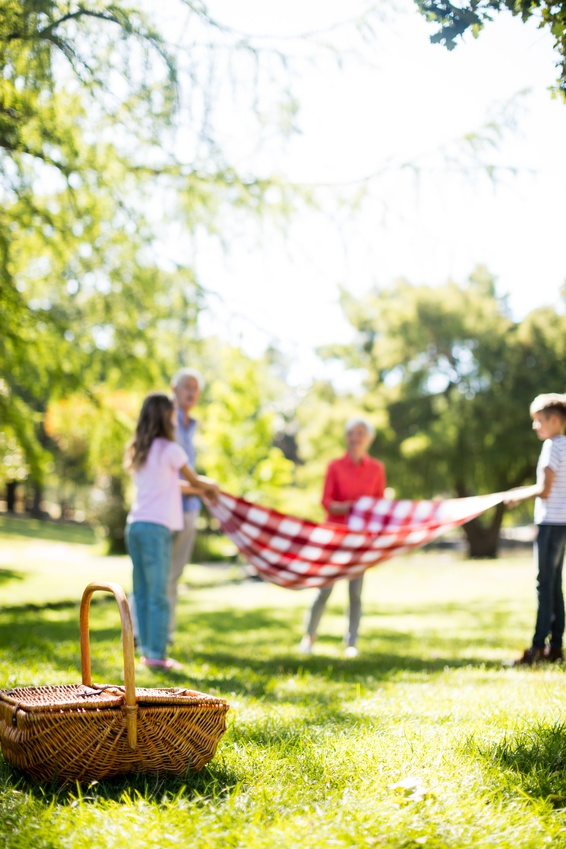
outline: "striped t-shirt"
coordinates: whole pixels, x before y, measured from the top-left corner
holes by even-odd
[[[545,467],[549,468],[554,472],[555,476],[551,490],[547,498],[538,497],[535,499],[534,520],[536,524],[566,524],[566,436],[560,435],[553,438],[545,440],[543,444],[537,465],[537,482],[541,481]]]

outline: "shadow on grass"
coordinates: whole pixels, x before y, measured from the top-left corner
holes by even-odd
[[[73,599],[61,599],[61,600],[41,602],[24,602],[20,604],[5,606],[0,606],[5,617],[11,617],[14,622],[21,621],[23,615],[29,611],[35,614],[44,612],[62,610],[76,610],[76,618],[78,623],[79,617],[80,603]],[[91,601],[91,609],[94,611],[97,606],[117,605],[115,601],[111,595],[100,595]],[[17,576],[19,579],[20,575],[18,572]]]
[[[180,634],[175,650],[177,657],[186,663],[186,672],[166,676],[175,684],[185,680],[193,664],[201,687],[217,688],[221,691],[249,693],[271,700],[270,685],[273,678],[304,673],[324,679],[357,682],[363,679],[386,680],[400,673],[422,674],[472,666],[499,668],[500,663],[487,661],[481,654],[480,648],[493,648],[495,641],[489,635],[500,633],[511,613],[488,613],[480,606],[478,611],[467,609],[474,631],[472,638],[450,633],[438,628],[438,622],[459,610],[456,605],[449,604],[435,608],[429,619],[436,629],[426,633],[403,635],[386,624],[396,620],[397,611],[383,615],[383,627],[374,628],[365,636],[361,655],[354,660],[341,657],[341,641],[337,636],[321,639],[322,650],[329,645],[336,649],[336,658],[323,653],[304,657],[296,652],[296,635],[299,631],[301,614],[298,610],[281,611],[265,608],[192,613],[188,628]],[[57,666],[57,652],[65,645],[63,663],[66,670],[75,643],[77,664],[79,660],[79,607],[75,602],[56,603],[4,609],[0,629],[0,647],[17,647],[19,663],[37,662],[38,654],[45,653],[51,664]],[[92,605],[90,622],[91,650],[97,668],[110,647],[120,647],[120,624],[112,597],[101,597]],[[49,619],[49,613],[56,613],[56,619]]]
[[[339,728],[341,733],[359,730],[361,725],[371,725],[373,734],[383,733],[378,721],[371,717],[356,717],[343,710],[343,704],[337,700],[335,705],[316,709],[316,721],[307,711],[301,716],[279,715],[269,713],[262,717],[252,717],[246,722],[229,722],[226,736],[220,741],[218,753],[200,773],[188,772],[182,776],[161,773],[157,775],[131,773],[105,780],[61,783],[55,780],[40,782],[29,779],[17,769],[0,760],[0,810],[3,806],[3,795],[12,791],[30,797],[46,807],[52,804],[76,806],[77,802],[96,805],[108,800],[120,803],[138,802],[141,797],[153,806],[166,808],[170,803],[185,799],[195,807],[220,807],[236,789],[254,780],[249,764],[255,750],[262,752],[272,748],[283,758],[296,759],[312,779],[325,781],[328,789],[330,779],[327,773],[324,741]],[[243,761],[240,752],[248,752]],[[235,767],[229,762],[234,759]]]
[[[9,515],[0,515],[0,533],[7,536],[16,536],[22,538],[83,544],[87,545],[94,544],[97,540],[95,532],[91,527],[77,523],[70,523],[47,519],[37,519],[27,516]]]
[[[6,568],[0,568],[0,584],[9,582],[14,581],[23,581],[25,577],[22,573],[12,569]]]
[[[455,659],[451,657],[438,657],[428,659],[402,652],[393,657],[388,653],[373,653],[369,656],[353,660],[349,659],[322,657],[299,659],[281,656],[265,660],[239,657],[232,654],[212,652],[201,655],[204,661],[226,670],[217,676],[212,672],[206,672],[201,685],[219,692],[241,693],[259,698],[265,702],[281,703],[281,695],[273,690],[271,683],[274,677],[284,677],[308,674],[315,680],[313,687],[308,689],[308,700],[311,707],[331,704],[335,698],[331,691],[324,689],[324,684],[339,683],[355,684],[370,681],[372,685],[395,678],[399,673],[411,673],[418,676],[441,673],[447,670],[472,666],[499,668],[499,664],[488,664],[478,658]],[[306,695],[304,691],[298,693],[286,692],[284,701],[291,704],[305,703]]]
[[[199,582],[185,582],[182,586],[188,591],[196,591],[214,589],[219,587],[223,587],[231,585],[238,586],[249,582],[249,578],[245,575],[240,576],[238,575],[230,576],[229,574],[224,577],[218,579]]]
[[[56,781],[34,782],[1,759],[0,764],[0,783],[6,788],[26,794],[47,807],[52,804],[75,806],[79,799],[84,803],[98,804],[103,801],[126,802],[138,796],[162,808],[174,800],[187,798],[197,805],[210,805],[211,801],[219,804],[242,779],[220,760],[212,761],[198,773],[188,772],[182,776],[163,773],[154,775],[139,773],[133,773],[93,782],[63,784]]]
[[[491,771],[497,770],[498,780],[507,785],[510,790],[518,790],[532,798],[548,801],[555,806],[562,808],[566,807],[566,723],[557,723],[549,726],[538,724],[531,729],[507,736],[500,742],[485,748],[473,742],[468,743],[467,748],[470,753],[481,758]]]

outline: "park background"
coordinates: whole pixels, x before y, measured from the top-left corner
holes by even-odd
[[[7,508],[89,520],[106,536],[111,550],[123,549],[123,522],[132,490],[121,461],[145,391],[166,388],[178,367],[192,365],[206,376],[200,418],[199,467],[231,492],[314,520],[321,518],[320,489],[326,463],[342,450],[343,424],[352,413],[366,413],[377,427],[373,452],[384,460],[394,495],[409,498],[463,496],[505,489],[531,481],[539,445],[529,430],[528,404],[539,391],[561,391],[564,332],[562,232],[566,113],[557,85],[559,53],[535,14],[525,22],[503,10],[475,39],[467,31],[453,52],[429,41],[435,29],[409,4],[322,4],[212,4],[208,10],[169,0],[155,17],[152,4],[115,19],[68,14],[55,41],[35,37],[44,26],[32,3],[19,24],[28,35],[13,55],[6,49],[3,185],[2,324],[0,474]],[[509,519],[502,510],[465,528],[473,555],[494,555],[503,522],[528,523],[528,506]]]
[[[320,492],[326,463],[342,451],[344,422],[363,412],[377,427],[372,453],[384,460],[394,495],[409,498],[466,496],[532,482],[539,445],[529,426],[528,403],[540,391],[562,391],[565,333],[563,256],[566,111],[557,83],[560,54],[535,8],[525,22],[503,8],[476,38],[467,31],[452,52],[429,40],[436,29],[409,4],[216,2],[80,6],[7,0],[2,6],[0,320],[1,581],[0,672],[3,685],[78,681],[78,598],[90,579],[114,579],[129,587],[130,567],[123,550],[123,525],[132,489],[121,462],[145,392],[167,387],[177,367],[196,366],[207,380],[199,407],[199,467],[230,492],[297,515],[321,519]],[[517,847],[566,846],[562,668],[514,670],[501,665],[528,642],[535,610],[529,505],[512,512],[498,508],[435,548],[393,561],[369,573],[360,659],[341,658],[343,587],[336,589],[316,656],[306,659],[295,654],[309,597],[253,581],[204,511],[197,560],[186,572],[181,599],[179,651],[194,687],[225,696],[232,706],[228,731],[208,769],[182,780],[131,778],[83,788],[35,787],[2,764],[1,837],[7,848],[117,846],[134,837],[140,845],[264,846]],[[93,661],[101,679],[120,680],[119,619],[111,604],[97,603],[93,615]]]

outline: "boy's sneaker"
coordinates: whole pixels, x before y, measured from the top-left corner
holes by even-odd
[[[547,646],[544,651],[544,660],[551,663],[560,663],[563,659],[563,653],[561,648],[555,648],[551,646]]]
[[[522,666],[526,665],[531,666],[546,659],[544,649],[532,646],[524,651],[523,656],[514,662],[513,666]]]

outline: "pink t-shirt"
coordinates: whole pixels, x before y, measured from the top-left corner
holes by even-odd
[[[179,444],[162,438],[155,438],[151,445],[145,465],[133,473],[136,490],[134,501],[127,518],[127,523],[138,522],[149,522],[165,526],[172,531],[181,530],[183,526],[182,502],[178,473],[180,468],[188,463],[187,454]]]

